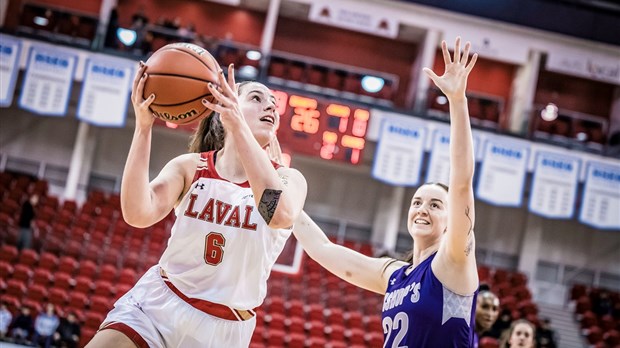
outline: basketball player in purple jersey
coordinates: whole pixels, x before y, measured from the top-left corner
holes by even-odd
[[[136,76],[132,91],[132,101],[136,115],[136,127],[123,176],[121,199],[123,218],[135,227],[147,227],[162,219],[174,208],[176,217],[166,249],[158,263],[148,270],[132,289],[118,300],[88,347],[182,347],[195,348],[248,347],[256,324],[255,309],[262,303],[266,293],[266,281],[275,262],[292,230],[293,223],[302,209],[306,195],[306,179],[296,170],[282,167],[270,160],[269,155],[279,120],[275,105],[275,98],[267,87],[257,82],[235,83],[233,67],[229,67],[228,81],[220,71],[219,87],[212,85],[208,87],[219,103],[202,102],[214,112],[200,123],[191,146],[192,153],[180,155],[170,161],[153,181],[148,180],[152,128],[154,118],[148,107],[156,97],[142,98],[147,73],[142,65]]]
[[[368,257],[339,245],[332,243],[306,213],[301,214],[294,229],[295,236],[310,256],[324,267],[341,278],[359,287],[385,295],[382,312],[382,325],[384,333],[384,347],[407,347],[411,348],[428,347],[472,347],[474,338],[475,299],[478,286],[478,277],[475,258],[474,221],[474,202],[472,184],[474,169],[474,157],[471,130],[465,93],[468,77],[477,59],[476,53],[468,63],[470,43],[466,44],[461,53],[461,39],[457,38],[453,57],[451,57],[445,41],[441,43],[446,72],[440,77],[426,67],[424,71],[449,99],[451,124],[450,143],[450,190],[443,184],[424,184],[416,191],[410,205],[407,223],[408,229],[414,240],[412,252],[405,261]]]

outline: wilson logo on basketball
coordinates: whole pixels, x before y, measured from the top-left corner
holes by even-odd
[[[198,114],[199,113],[195,110],[193,109],[189,111],[188,112],[176,115],[172,115],[166,112],[161,113],[156,111],[152,112],[158,117],[162,119],[170,121],[174,121],[183,120],[194,116]]]

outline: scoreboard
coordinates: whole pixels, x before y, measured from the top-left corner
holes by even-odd
[[[326,160],[333,160],[356,164],[360,161],[365,145],[365,139],[370,113],[367,109],[348,104],[330,102],[320,99],[274,90],[273,92],[277,100],[277,106],[280,117],[280,126],[277,133],[280,144],[284,152],[290,154],[302,154],[320,157]]]

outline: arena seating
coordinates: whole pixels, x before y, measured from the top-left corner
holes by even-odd
[[[588,287],[581,284],[574,284],[571,289],[570,296],[570,301],[574,302],[575,310],[575,318],[579,323],[582,331],[581,332],[591,346],[599,348],[610,347],[614,348],[620,346],[620,293],[600,288]]]
[[[173,221],[173,214],[148,229],[138,229],[125,224],[120,215],[120,201],[118,195],[91,191],[86,202],[80,205],[68,200],[61,203],[56,197],[47,195],[46,182],[16,174],[0,173],[0,196],[3,202],[1,215],[6,223],[0,226],[0,298],[14,314],[21,305],[28,305],[36,314],[48,301],[57,305],[60,315],[74,311],[83,325],[81,341],[82,345],[90,340],[117,298],[126,293],[147,268],[156,263],[164,249],[168,231]],[[383,340],[381,325],[382,296],[358,288],[341,280],[324,269],[317,262],[305,257],[300,274],[292,275],[273,272],[268,282],[268,296],[258,311],[256,330],[250,347],[381,347]],[[526,277],[521,273],[479,266],[480,281],[486,283],[501,297],[502,307],[511,309],[514,319],[523,317],[537,323],[537,307],[531,300]],[[24,250],[20,253],[16,247],[17,233],[16,221],[20,208],[19,204],[30,189],[36,189],[42,196],[35,222],[34,250]],[[346,240],[343,245],[368,255],[373,255],[372,245]],[[13,203],[6,209],[6,201]]]

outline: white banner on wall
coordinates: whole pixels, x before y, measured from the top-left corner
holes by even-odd
[[[21,47],[21,43],[19,40],[0,34],[0,107],[7,107],[11,105],[13,98],[17,76],[19,72],[19,62]]]
[[[536,154],[536,156],[531,193],[529,203],[529,210],[539,215],[550,218],[554,218],[569,219],[573,217],[581,162],[578,158],[559,153],[541,151]]]
[[[449,143],[450,139],[450,129],[447,127],[439,127],[433,131],[432,142],[430,148],[430,157],[427,171],[426,182],[439,182],[447,185],[449,184],[450,162]],[[472,135],[474,154],[477,154],[479,139],[474,135]]]
[[[588,163],[582,203],[579,220],[584,223],[602,229],[620,229],[620,166],[593,161]]]
[[[87,62],[85,70],[84,77],[77,114],[78,118],[89,123],[101,126],[113,126],[120,127],[124,126],[133,77],[133,71],[132,64],[128,61],[106,57],[96,56],[92,56]]]
[[[19,101],[20,107],[41,115],[62,116],[66,114],[72,84],[76,66],[77,56],[69,53],[61,48],[56,48],[49,46],[37,45],[33,45],[30,49],[23,85]]]
[[[379,12],[374,11],[370,8],[364,8],[361,4],[357,4],[355,7],[347,6],[334,1],[329,2],[313,2],[309,12],[309,19],[312,21],[352,30],[392,38],[396,38],[399,30],[399,24],[395,19],[390,16],[383,15]]]
[[[465,41],[470,41],[472,46],[471,51],[479,54],[479,56],[505,62],[511,63],[517,65],[521,65],[527,62],[530,48],[530,44],[527,39],[519,35],[514,35],[507,31],[497,30],[480,30],[478,27],[458,25],[447,25],[442,27],[443,33],[443,38],[451,50],[454,50],[455,39],[460,36],[463,41],[462,48]]]
[[[573,49],[561,46],[555,46],[547,51],[546,69],[548,70],[599,81],[620,85],[620,56],[606,55],[597,52]]]
[[[529,151],[529,145],[525,142],[521,142],[508,139],[491,138],[486,141],[483,159],[478,182],[476,197],[495,205],[516,207],[521,205],[523,195],[524,183],[526,177]]]
[[[424,144],[427,132],[423,122],[412,120],[403,121],[401,117],[392,119],[387,116],[382,122],[381,130],[373,165],[372,174],[374,178],[393,185],[406,186],[415,186],[419,184],[420,178],[420,173],[424,152]]]

